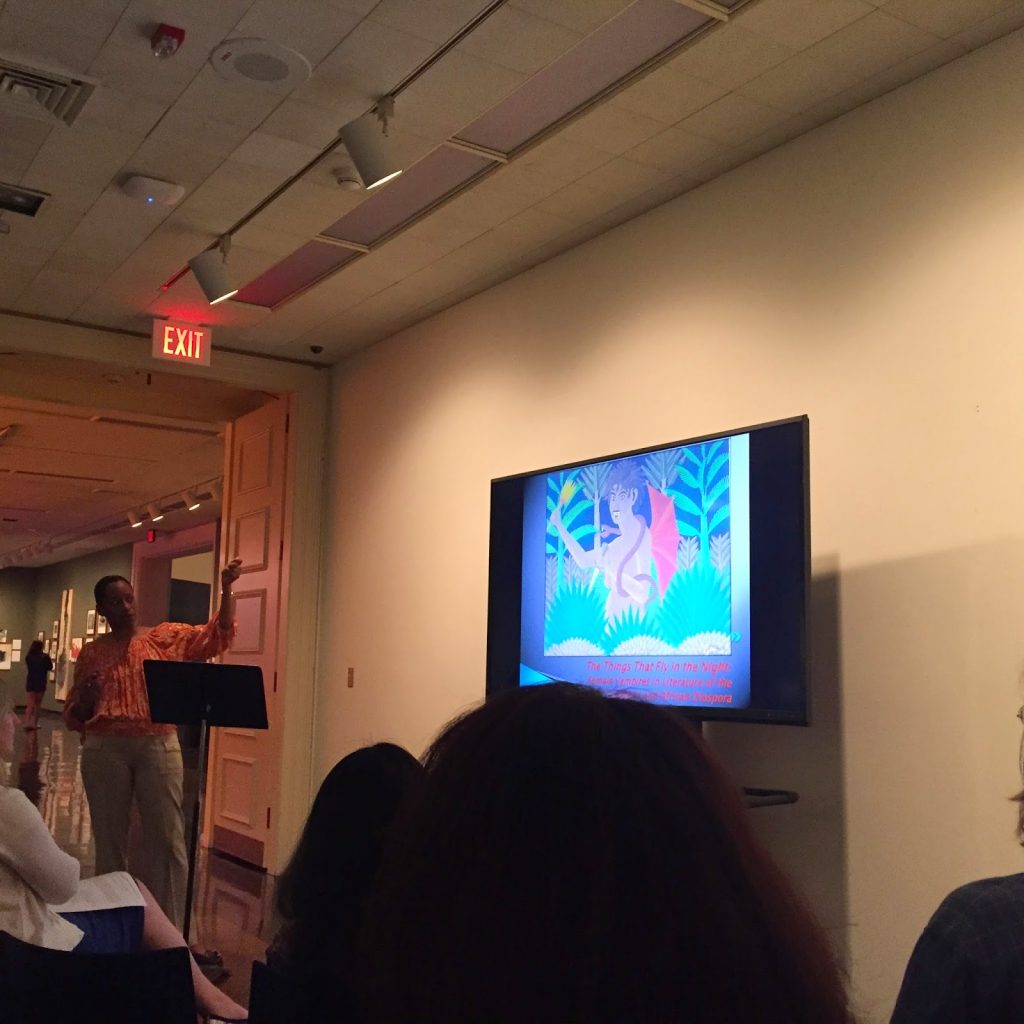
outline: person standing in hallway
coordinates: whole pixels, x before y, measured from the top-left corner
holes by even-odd
[[[44,650],[42,641],[37,639],[32,642],[25,657],[25,664],[27,673],[26,688],[26,708],[23,728],[27,730],[38,730],[39,709],[46,689],[48,673],[53,670],[53,662]]]
[[[107,576],[98,581],[94,589],[97,611],[107,619],[111,631],[86,645],[76,663],[74,681],[63,713],[67,726],[84,734],[80,768],[89,804],[96,849],[96,873],[101,874],[126,870],[130,812],[133,799],[140,810],[144,859],[137,872],[165,913],[180,930],[183,922],[187,864],[183,809],[183,765],[176,727],[151,722],[143,672],[144,660],[206,661],[228,649],[234,630],[233,584],[239,579],[241,563],[237,558],[221,571],[221,604],[217,615],[203,627],[168,622],[149,629],[136,626],[135,594],[129,581],[119,576]]]

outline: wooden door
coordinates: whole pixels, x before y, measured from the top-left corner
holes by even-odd
[[[278,789],[281,695],[278,691],[278,656],[284,546],[284,518],[288,441],[288,398],[279,398],[234,422],[230,428],[224,495],[222,562],[236,557],[242,560],[241,576],[235,587],[237,632],[232,649],[221,659],[226,663],[257,665],[263,669],[270,729],[266,731],[226,728],[212,730],[207,791],[208,811],[208,842],[213,848],[259,866],[265,866]]]

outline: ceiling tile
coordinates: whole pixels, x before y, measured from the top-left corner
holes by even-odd
[[[839,75],[847,74],[867,78],[882,71],[892,64],[905,59],[935,43],[936,36],[882,12],[876,11],[821,41],[806,51],[807,56],[829,66]]]
[[[289,4],[283,4],[278,0],[256,0],[232,31],[232,37],[252,37],[268,39],[299,52],[315,66],[356,27],[362,19],[361,14],[339,8],[328,0],[302,0],[300,13]]]
[[[650,167],[619,157],[536,204],[535,210],[553,214],[573,224],[589,221],[616,205],[643,193],[673,176],[672,172]]]
[[[43,206],[35,218],[8,218],[12,228],[11,235],[1,240],[6,246],[13,238],[19,246],[33,246],[43,250],[53,251],[69,237],[85,214],[85,209],[63,204],[59,199],[50,198]],[[100,194],[97,189],[96,198]]]
[[[566,52],[583,37],[582,33],[528,13],[508,4],[497,10],[460,43],[458,48],[469,54],[526,74],[532,74],[542,69]]]
[[[873,11],[877,5],[863,0],[759,0],[740,11],[736,18],[743,28],[776,41],[797,51],[804,49]]]
[[[82,110],[79,120],[108,126],[132,133],[144,134],[150,131],[166,112],[166,104],[135,95],[123,93],[100,84]]]
[[[149,135],[148,139],[169,141],[180,145],[183,138],[187,139],[189,145],[226,158],[245,140],[251,129],[243,125],[215,120],[208,112],[175,105],[169,109],[164,117]]]
[[[396,100],[396,120],[411,121],[420,129],[435,131],[439,138],[453,134],[496,105],[527,79],[525,75],[458,51],[453,51],[419,77]]]
[[[743,28],[740,24],[743,18],[737,17],[736,21],[714,29],[679,54],[672,62],[673,70],[680,71],[728,90],[734,89],[781,63],[794,53],[792,48]]]
[[[511,6],[582,33],[590,33],[628,7],[633,0],[512,0]]]
[[[380,97],[391,92],[396,85],[434,52],[436,45],[427,40],[367,19],[359,25],[315,68],[310,80],[297,88],[292,97],[335,111],[342,111],[349,115],[344,123],[371,108]]]
[[[37,19],[12,11],[8,5],[0,14],[0,49],[16,54],[25,62],[49,70],[85,73],[103,45],[105,35],[81,34],[63,31],[51,21]]]
[[[63,244],[62,253],[71,256],[78,255],[87,261],[106,264],[111,270],[121,265],[170,213],[167,208],[150,206],[128,197],[116,190],[111,189],[103,194],[78,224]]]
[[[0,305],[10,309],[24,289],[28,287],[37,272],[34,268],[0,264],[2,271],[0,275]]]
[[[290,254],[310,240],[310,234],[290,234],[279,229],[262,226],[258,217],[233,233],[233,243],[237,243],[253,250],[280,257]]]
[[[868,80],[876,86],[879,91],[874,95],[879,95],[899,87],[941,66],[966,54],[969,50],[959,37],[952,37],[943,40],[886,69]]]
[[[560,188],[563,182],[530,173],[521,166],[520,160],[495,173],[454,198],[445,206],[458,216],[475,223],[481,223],[493,227],[534,205]]]
[[[717,101],[683,121],[679,127],[694,134],[708,138],[727,146],[735,145],[744,140],[762,132],[785,118],[785,114],[779,110],[745,96],[733,93]]]
[[[255,131],[231,154],[231,159],[240,162],[283,172],[288,175],[296,173],[318,156],[319,152],[317,148],[269,134],[262,131]]]
[[[368,15],[371,19],[388,27],[419,35],[437,44],[445,43],[488,6],[489,0],[381,0]]]
[[[188,35],[185,43],[171,60],[155,60],[151,50],[150,36],[156,24],[164,21],[178,25],[185,23],[172,12],[133,0],[89,66],[88,73],[104,85],[123,94],[165,103],[173,102],[204,65],[210,50],[220,42],[223,33],[199,24],[188,24]]]
[[[720,154],[725,147],[709,139],[695,135],[680,127],[670,127],[660,134],[629,151],[624,155],[630,160],[682,174],[709,159]]]
[[[882,11],[940,37],[948,38],[991,16],[996,15],[1015,5],[1009,0],[972,0],[968,3],[963,0],[889,0],[879,5]]]
[[[50,124],[33,119],[16,117],[4,111],[0,111],[0,180],[11,182],[19,182],[32,163],[53,127]]]
[[[560,134],[561,138],[584,144],[597,150],[612,154],[620,154],[662,131],[665,126],[661,121],[607,102],[599,105],[566,126]]]
[[[215,235],[224,232],[281,184],[284,177],[281,173],[229,160],[223,163],[174,210],[175,221],[204,229]]]
[[[335,139],[342,124],[331,110],[302,100],[287,98],[260,124],[260,130],[276,136],[321,149]]]
[[[955,38],[970,50],[986,45],[1008,33],[1024,26],[1024,4],[1017,2],[1004,11],[985,20],[959,33]]]
[[[781,110],[798,113],[852,86],[861,77],[849,71],[839,71],[830,64],[798,53],[786,61],[740,88],[739,93],[747,96],[756,98]]]
[[[165,133],[148,137],[132,155],[127,164],[127,172],[173,182],[184,186],[187,193],[193,191],[215,170],[225,161],[225,156],[196,145],[182,145],[180,139],[171,138]]]
[[[76,0],[71,4],[55,0],[8,0],[3,9],[5,15],[36,21],[51,28],[56,28],[67,37],[83,36],[103,39],[112,31],[128,4],[128,0]]]
[[[141,141],[141,136],[106,126],[80,122],[71,127],[50,133],[26,174],[23,182],[26,186],[50,192],[58,192],[61,183],[71,183],[104,188],[126,163]]]
[[[43,269],[20,294],[14,308],[20,311],[60,318],[70,318],[77,308],[102,284],[103,278],[90,276],[80,271],[69,273]]]
[[[191,110],[201,113],[206,120],[255,129],[282,101],[283,97],[278,92],[262,87],[257,83],[226,81],[209,65],[203,67],[177,100],[176,107],[183,112]]]
[[[516,162],[516,167],[521,171],[560,185],[573,181],[611,160],[612,153],[569,139],[562,133],[553,136],[524,153]],[[504,173],[499,170],[498,175]]]
[[[666,125],[674,124],[725,95],[729,91],[727,87],[706,82],[675,69],[673,62],[669,62],[640,79],[624,90],[618,93],[608,102],[612,105],[661,122]]]
[[[406,233],[411,236],[421,238],[446,251],[452,251],[488,230],[488,225],[468,218],[453,208],[451,204],[446,204],[411,226]]]
[[[265,231],[277,231],[290,235],[304,236],[302,241],[307,241],[343,215],[360,204],[366,197],[366,192],[345,192],[336,187],[332,188],[301,178],[287,190],[280,198],[258,214],[252,223]]]

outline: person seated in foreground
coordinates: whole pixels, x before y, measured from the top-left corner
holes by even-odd
[[[366,1018],[381,1024],[449,1024],[454,1021],[529,1024],[837,1024],[851,1021],[843,981],[824,935],[783,874],[755,840],[739,789],[716,763],[702,741],[681,718],[661,708],[567,684],[551,684],[502,693],[450,725],[430,748],[422,791],[402,815],[366,916]]]
[[[49,949],[101,954],[185,947],[186,941],[160,908],[150,892],[123,871],[80,880],[80,863],[58,847],[37,809],[20,790],[0,786],[0,929],[23,941]],[[197,1008],[202,1015],[230,1020],[245,1020],[248,1012],[209,982],[189,955]]]
[[[958,888],[945,897],[922,932],[910,957],[890,1024],[992,1024],[1024,1020],[1024,873],[973,881]],[[1024,789],[1013,798],[1018,804],[1017,838],[1024,846]],[[1017,713],[1024,722],[1024,706]]]
[[[409,752],[394,744],[382,743],[352,752],[333,767],[319,789],[299,843],[276,888],[276,905],[282,925],[267,955],[268,967],[285,982],[285,1000],[292,1021],[346,1020],[353,1016],[353,966],[366,899],[380,864],[382,849],[399,806],[415,791],[424,768]]]

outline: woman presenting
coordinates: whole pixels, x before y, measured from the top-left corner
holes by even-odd
[[[143,672],[144,660],[205,661],[228,649],[233,634],[233,598],[230,590],[240,575],[240,559],[228,564],[221,572],[221,603],[217,615],[205,626],[166,623],[149,629],[136,626],[135,594],[129,581],[119,576],[107,576],[98,581],[94,589],[97,611],[107,619],[111,630],[85,646],[75,665],[74,680],[63,715],[68,726],[84,734],[80,769],[90,808],[96,851],[97,874],[126,870],[130,812],[133,799],[138,807],[142,826],[144,859],[138,873],[170,920],[180,929],[183,918],[187,863],[182,804],[183,790],[182,756],[175,726],[151,722]]]

